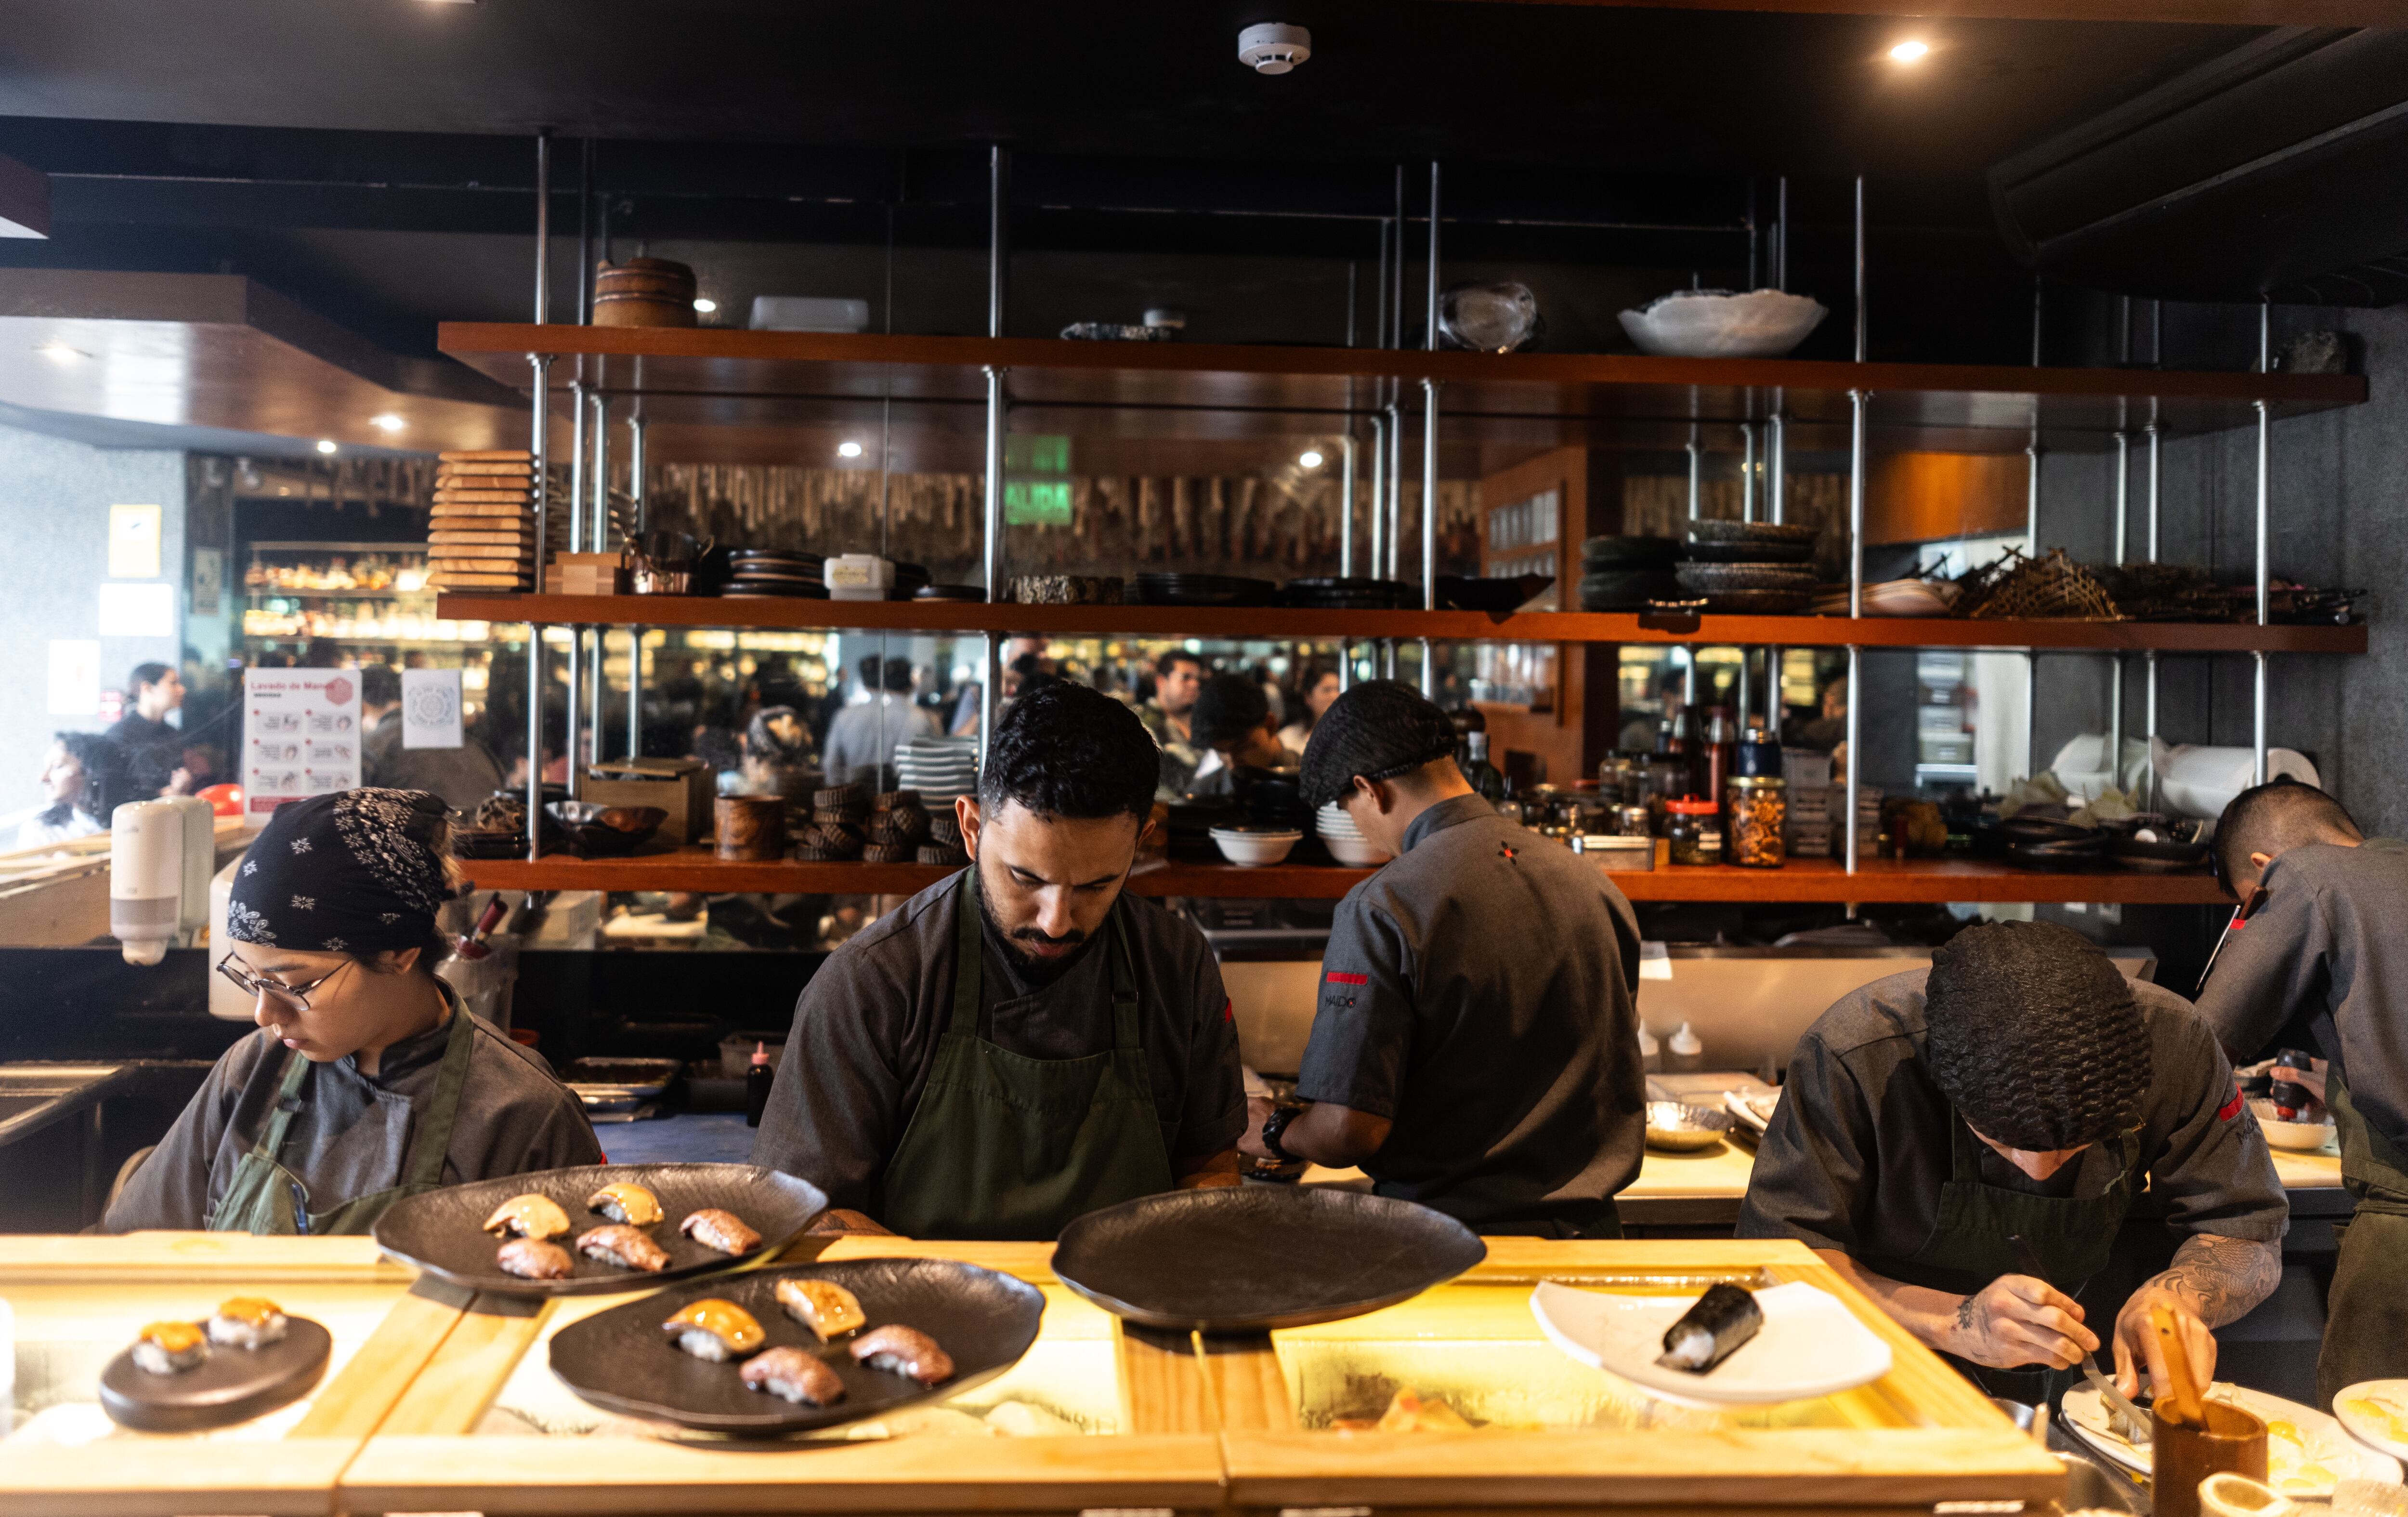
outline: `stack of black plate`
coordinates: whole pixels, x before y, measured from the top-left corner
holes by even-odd
[[[727,581],[722,595],[728,598],[784,598],[826,599],[824,578],[824,558],[821,555],[796,550],[763,548],[732,548],[727,551]]]
[[[1148,572],[1135,576],[1139,601],[1143,604],[1195,607],[1266,606],[1276,602],[1280,587],[1270,581],[1218,575],[1173,572]]]
[[[1678,571],[1683,587],[1708,599],[1713,610],[1733,614],[1784,614],[1804,611],[1812,601],[1817,581],[1811,564],[1817,530],[1810,525],[1701,519],[1689,524],[1688,562]]]
[[[928,584],[919,587],[910,598],[918,601],[984,602],[987,598],[984,588],[979,585]]]
[[[1580,609],[1588,612],[1635,612],[1647,610],[1652,601],[1680,598],[1681,590],[1672,570],[1680,555],[1680,543],[1669,538],[1640,536],[1602,536],[1584,542],[1579,596]]]
[[[915,599],[920,590],[931,584],[931,573],[924,565],[896,561],[895,565],[895,581],[887,598],[893,600],[910,600]]]
[[[1290,607],[1319,609],[1370,610],[1419,609],[1421,602],[1420,587],[1397,581],[1358,577],[1312,577],[1288,580],[1281,598]]]

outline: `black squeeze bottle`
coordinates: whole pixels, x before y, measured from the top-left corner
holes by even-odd
[[[756,1047],[751,1058],[746,1075],[745,1087],[746,1118],[748,1127],[758,1127],[762,1121],[774,1079],[775,1071],[764,1043],[756,1042]]]

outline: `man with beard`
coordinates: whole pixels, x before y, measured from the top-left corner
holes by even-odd
[[[1194,927],[1124,889],[1152,803],[1160,763],[1155,744],[1133,712],[1091,688],[1056,683],[1021,696],[997,724],[973,795],[955,802],[969,868],[918,894],[837,949],[804,989],[753,1153],[754,1162],[806,1177],[829,1194],[835,1225],[923,1237],[1049,1239],[1081,1214],[1160,1191],[1236,1183],[1246,1109],[1229,1003],[1209,946]]]

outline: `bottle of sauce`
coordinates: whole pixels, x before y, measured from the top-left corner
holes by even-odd
[[[1665,1073],[1697,1073],[1704,1068],[1702,1043],[1685,1019],[1666,1043],[1664,1063]]]
[[[1659,1042],[1641,1022],[1639,1028],[1639,1044],[1643,1073],[1659,1073],[1662,1069],[1662,1061]]]
[[[748,1064],[745,1084],[746,1116],[748,1127],[758,1127],[762,1121],[774,1079],[775,1071],[764,1042],[758,1042]]]
[[[1727,780],[1734,774],[1737,757],[1737,732],[1729,712],[1721,706],[1709,709],[1701,749],[1695,765],[1699,782],[1697,793],[1713,798],[1723,797]]]
[[[1724,840],[1719,803],[1713,800],[1692,796],[1667,802],[1669,860],[1673,865],[1718,865],[1724,861]]]

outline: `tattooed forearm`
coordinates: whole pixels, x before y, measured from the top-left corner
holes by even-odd
[[[2200,1318],[2211,1327],[2221,1326],[2241,1317],[2272,1293],[2281,1276],[2280,1245],[2202,1234],[2190,1236],[2176,1252],[2170,1267],[2148,1283],[2191,1298]]]
[[[1956,1318],[1957,1327],[1961,1330],[1970,1331],[1973,1328],[1978,1297],[1970,1293],[1961,1300],[1956,1309]]]

